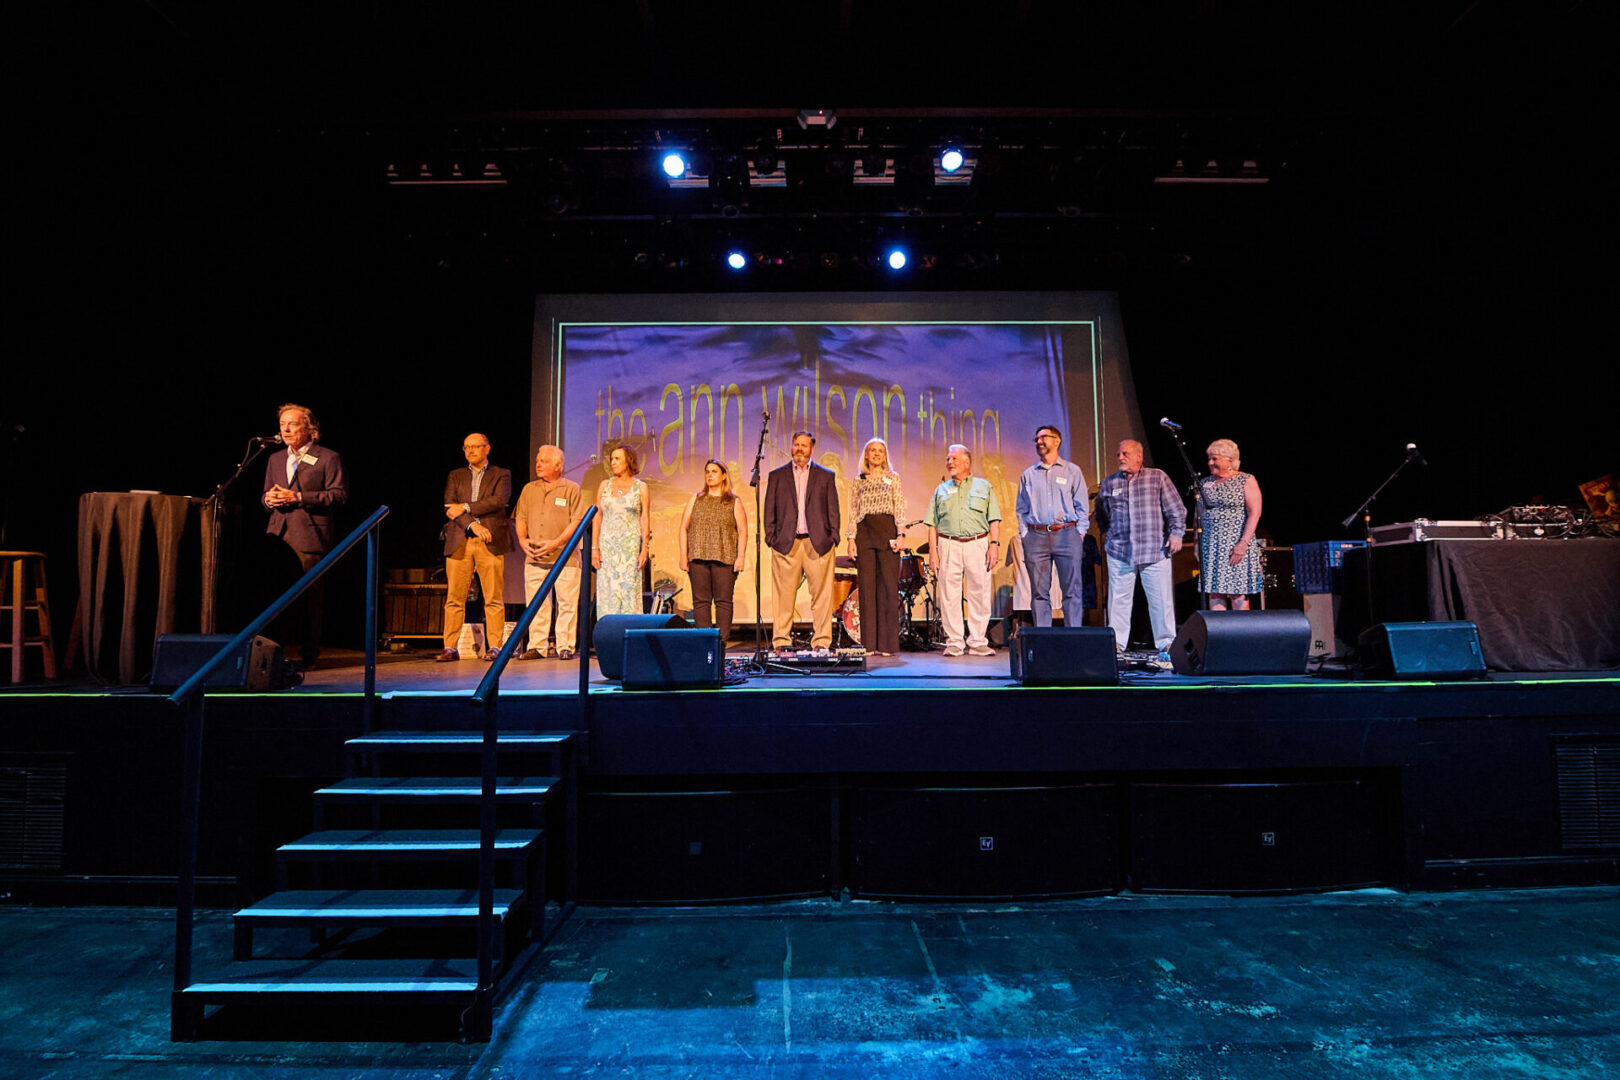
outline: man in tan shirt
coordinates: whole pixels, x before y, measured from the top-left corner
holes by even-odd
[[[521,493],[514,513],[517,539],[525,554],[525,603],[530,602],[549,573],[553,570],[561,550],[584,516],[586,506],[578,483],[563,477],[564,455],[560,448],[547,444],[538,449],[535,468],[537,479],[526,484]],[[539,609],[529,631],[528,649],[516,657],[524,661],[555,656],[566,661],[575,656],[581,571],[578,552],[560,572],[552,593]],[[554,606],[556,613],[556,651],[551,646],[551,618]]]

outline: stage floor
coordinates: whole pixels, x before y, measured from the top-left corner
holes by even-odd
[[[1620,1069],[1620,889],[1399,895],[1385,890],[1290,898],[1121,897],[1032,905],[803,902],[664,911],[582,907],[499,1003],[494,1042],[458,1046],[452,1015],[408,1010],[337,1015],[248,1008],[212,1017],[198,1043],[168,1042],[168,964],[173,955],[173,912],[149,909],[0,907],[0,949],[18,974],[0,1038],[0,1071],[19,1080],[306,1077],[406,1078],[544,1076],[899,1078],[1228,1077],[1252,1080],[1355,1077],[1606,1077]],[[230,955],[231,931],[225,912],[202,912],[198,953],[205,962]]]
[[[728,691],[777,691],[787,688],[821,691],[854,690],[1024,689],[1010,675],[1008,651],[999,648],[992,657],[947,657],[941,652],[909,652],[890,657],[866,657],[866,670],[832,674],[773,673],[751,675],[721,689]],[[1613,683],[1620,689],[1620,672],[1489,673],[1480,679],[1441,683],[1417,680],[1387,682],[1360,678],[1341,666],[1326,665],[1309,675],[1181,676],[1154,660],[1151,652],[1133,652],[1121,663],[1120,686],[1127,689],[1218,687],[1358,688],[1496,684]],[[475,658],[442,664],[434,661],[435,650],[418,650],[378,655],[376,681],[378,693],[470,695],[488,671],[488,664]],[[573,695],[578,693],[578,659],[511,661],[501,679],[502,695]],[[328,650],[292,693],[304,695],[355,694],[364,690],[363,654],[356,650]],[[144,686],[112,687],[89,681],[79,672],[48,683],[37,683],[8,688],[12,692],[141,694]],[[593,658],[589,685],[592,694],[624,693],[617,682],[604,677]],[[752,650],[733,648],[727,654],[730,661],[751,659]]]

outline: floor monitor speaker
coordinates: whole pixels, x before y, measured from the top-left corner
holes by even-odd
[[[1040,686],[1118,685],[1118,668],[1113,630],[1105,627],[1024,627],[1017,632],[1008,651],[1012,677],[1023,685]]]
[[[1212,611],[1197,611],[1185,621],[1169,651],[1174,670],[1180,675],[1304,674],[1312,638],[1311,622],[1301,610],[1255,611]]]
[[[1358,654],[1366,671],[1375,677],[1394,679],[1452,679],[1484,676],[1485,670],[1477,626],[1468,620],[1442,622],[1395,622],[1378,624],[1362,633],[1358,642]]]
[[[204,684],[207,689],[231,688],[258,691],[281,689],[289,683],[280,646],[269,638],[256,636],[247,641],[210,674]],[[153,690],[172,691],[180,686],[236,636],[227,634],[162,634],[156,640],[150,685]]]
[[[624,634],[622,684],[627,689],[718,687],[723,680],[725,661],[724,647],[717,629],[679,628],[631,629]]]

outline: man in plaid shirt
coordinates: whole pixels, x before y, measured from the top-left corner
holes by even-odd
[[[1129,643],[1135,583],[1140,574],[1147,599],[1155,647],[1163,652],[1175,639],[1175,617],[1170,556],[1181,550],[1186,516],[1184,504],[1169,477],[1161,470],[1143,467],[1143,445],[1134,439],[1120,442],[1117,457],[1120,469],[1102,480],[1096,499],[1096,517],[1106,536],[1104,546],[1108,569],[1109,626],[1114,630],[1117,649],[1123,651]]]

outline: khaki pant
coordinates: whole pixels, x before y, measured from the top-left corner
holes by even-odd
[[[556,642],[559,649],[577,650],[577,622],[581,573],[576,558],[562,569],[551,593],[538,609],[529,630],[528,648],[543,653],[551,643],[550,629],[552,610],[556,611]],[[525,604],[530,603],[553,567],[524,563]]]
[[[485,543],[475,537],[468,537],[456,554],[446,559],[447,593],[444,621],[444,640],[446,649],[456,648],[465,619],[465,600],[471,585],[472,576],[476,572],[481,582],[484,601],[486,649],[493,652],[503,644],[505,621],[503,589],[504,557],[492,554]]]
[[[797,591],[801,577],[807,582],[810,594],[813,629],[812,648],[831,648],[831,629],[833,570],[835,563],[836,545],[825,554],[818,556],[808,539],[795,539],[788,554],[784,555],[772,549],[772,578],[775,606],[773,625],[773,647],[785,648],[790,645]]]
[[[939,549],[939,569],[937,582],[942,624],[948,647],[963,648],[969,648],[988,645],[987,631],[992,599],[992,577],[985,564],[990,543],[985,536],[965,543],[940,536],[937,541]],[[963,614],[964,604],[966,608],[965,636]]]

